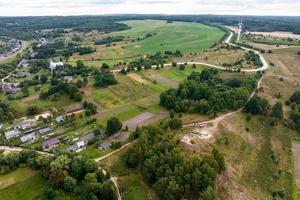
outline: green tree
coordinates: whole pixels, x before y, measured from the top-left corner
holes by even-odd
[[[283,119],[283,110],[282,103],[280,102],[276,102],[274,106],[272,108],[272,116],[278,119]]]
[[[213,188],[211,186],[207,187],[203,192],[200,192],[199,199],[200,200],[215,200],[215,194]]]
[[[38,114],[39,110],[39,108],[37,106],[33,105],[32,105],[28,107],[27,110],[27,115],[33,115]]]
[[[70,192],[72,192],[76,187],[77,183],[76,179],[73,178],[69,176],[67,176],[64,180],[64,187],[65,191]]]
[[[51,187],[47,187],[44,193],[45,199],[50,200],[55,199],[53,198],[57,195],[56,194],[55,190]]]
[[[119,120],[118,118],[114,117],[110,118],[107,122],[106,129],[106,133],[110,135],[116,133],[120,130],[121,130],[122,126],[122,124]]]

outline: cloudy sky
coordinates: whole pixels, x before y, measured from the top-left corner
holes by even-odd
[[[245,15],[281,15],[286,16],[290,15],[295,16],[300,16],[300,0],[0,0],[0,16],[25,16],[48,15],[91,15],[135,13],[142,14],[222,14]]]

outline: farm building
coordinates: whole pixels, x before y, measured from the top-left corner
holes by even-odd
[[[69,116],[75,114],[73,115],[79,114],[85,111],[84,110],[83,108],[76,108],[78,109],[71,110],[66,112],[66,115]]]
[[[33,140],[36,138],[36,134],[37,133],[34,132],[30,133],[21,137],[20,138],[21,142],[23,142],[23,143],[28,141]]]
[[[52,131],[52,129],[48,127],[46,128],[44,128],[39,130],[39,134],[43,135],[48,133]]]
[[[60,142],[59,138],[57,137],[53,138],[52,138],[43,142],[43,150],[49,150],[57,146]]]
[[[21,134],[19,130],[18,129],[14,129],[10,131],[4,133],[7,140],[9,140],[9,139],[17,137]]]

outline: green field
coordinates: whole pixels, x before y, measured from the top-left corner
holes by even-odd
[[[212,27],[197,23],[178,22],[170,23],[166,23],[166,21],[152,20],[134,20],[132,21],[125,21],[121,23],[125,23],[131,27],[131,29],[123,31],[110,33],[102,36],[102,37],[115,36],[123,36],[131,38],[128,41],[119,43],[114,46],[108,47],[103,47],[103,45],[96,45],[96,47],[93,42],[88,41],[83,45],[95,46],[97,50],[95,53],[82,56],[78,55],[71,57],[69,61],[72,63],[77,60],[83,60],[90,65],[94,65],[95,63],[104,62],[112,63],[120,61],[127,61],[133,58],[149,54],[153,54],[160,51],[163,52],[167,50],[174,51],[178,49],[182,51],[184,54],[200,52],[210,47],[221,40],[225,33],[216,27]],[[143,38],[147,33],[156,34],[151,37],[137,41],[137,38]],[[91,61],[95,59],[100,61]],[[131,42],[132,38],[135,42]]]

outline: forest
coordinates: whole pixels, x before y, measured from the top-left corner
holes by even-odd
[[[70,16],[66,17],[56,16],[51,17],[47,16],[43,17],[0,17],[0,36],[8,36],[21,39],[31,39],[36,38],[39,33],[37,31],[44,29],[72,29],[75,31],[84,32],[88,32],[92,30],[97,30],[101,32],[109,32],[130,29],[127,25],[118,21],[133,20],[154,19],[172,21],[195,22],[212,25],[214,24],[237,25],[240,20],[240,16],[212,15],[138,15],[117,15],[113,16]],[[243,21],[249,31],[264,31],[268,32],[277,31],[285,31],[292,32],[296,34],[300,34],[300,17],[294,17],[248,16],[244,16]]]

